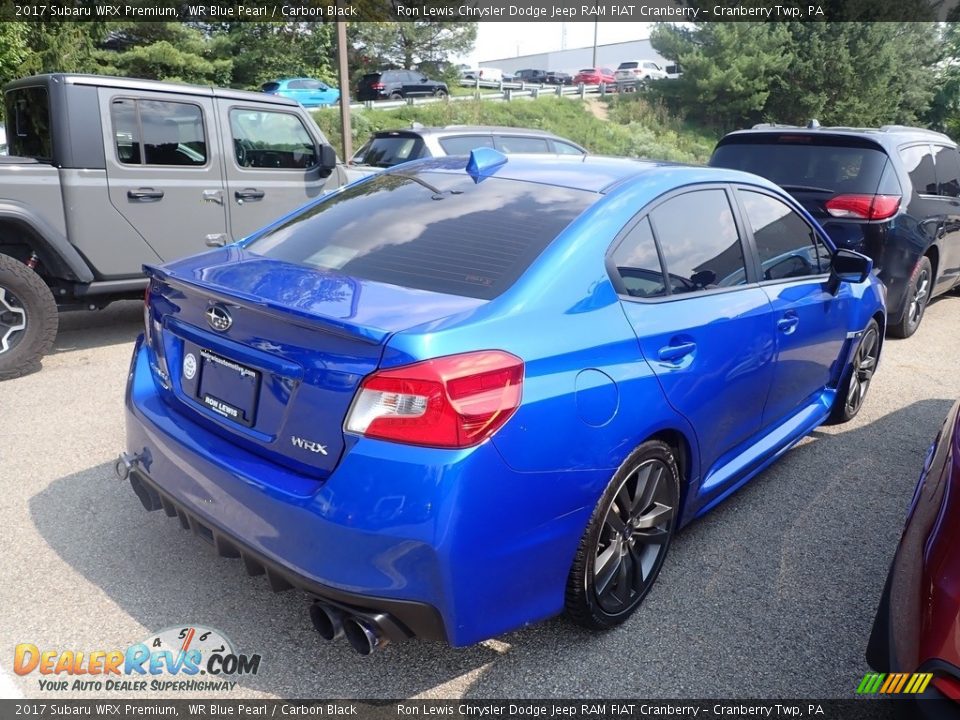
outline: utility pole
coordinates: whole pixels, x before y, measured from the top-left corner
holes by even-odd
[[[592,61],[592,67],[598,67],[597,62],[597,49],[598,27],[598,22],[599,21],[595,20],[594,25],[595,25],[594,30],[593,48]],[[594,7],[596,8],[596,2]]]
[[[349,162],[352,155],[352,139],[350,105],[349,68],[348,70],[346,24],[342,21],[337,21],[338,66],[340,91],[340,108],[342,137],[343,163]]]

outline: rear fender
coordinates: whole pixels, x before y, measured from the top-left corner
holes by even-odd
[[[95,279],[91,270],[75,247],[69,243],[67,237],[57,230],[47,221],[27,206],[12,200],[1,200],[0,205],[0,246],[7,243],[27,245],[40,256],[48,274],[60,279],[84,283],[90,283]]]

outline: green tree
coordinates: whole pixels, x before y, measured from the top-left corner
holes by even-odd
[[[436,66],[447,62],[450,56],[467,54],[473,49],[477,34],[476,24],[472,22],[444,22],[410,21],[406,22],[376,22],[354,23],[350,25],[350,35],[358,55],[366,59],[368,65],[389,65],[410,68],[418,64],[432,64]]]
[[[688,117],[723,131],[762,121],[802,124],[815,117],[825,124],[873,126],[892,122],[915,123],[926,113],[932,99],[938,30],[934,23],[789,23],[702,23],[686,29],[668,25],[656,26],[652,39],[654,46],[663,56],[679,62],[685,74],[679,80],[659,88],[665,100]]]
[[[27,44],[28,24],[20,22],[5,22],[0,24],[0,86],[12,80],[22,76],[22,67],[30,51]]]
[[[101,65],[101,72],[141,78],[204,84],[228,85],[232,78],[232,61],[228,59],[214,57],[213,47],[208,36],[201,29],[180,23],[134,23],[113,24],[97,55]]]
[[[97,55],[97,48],[107,32],[107,24],[102,22],[38,22],[27,24],[26,35],[27,53],[18,72],[19,76],[53,72],[93,73],[98,71],[100,66]]]

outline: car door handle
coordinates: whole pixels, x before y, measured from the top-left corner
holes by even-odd
[[[785,334],[789,334],[793,333],[799,323],[799,317],[794,314],[788,314],[781,318],[777,323],[778,330],[779,330]]]
[[[660,360],[668,362],[676,362],[684,357],[692,354],[696,349],[696,344],[692,342],[686,342],[662,347],[658,352],[658,356]]]
[[[154,188],[141,187],[136,190],[127,190],[127,199],[139,201],[148,201],[159,200],[164,197],[164,192],[155,190]]]
[[[235,191],[235,197],[237,202],[241,204],[246,201],[258,201],[264,198],[265,194],[264,191],[251,188],[246,188],[246,189]]]

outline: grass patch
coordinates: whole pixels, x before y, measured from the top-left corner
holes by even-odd
[[[461,125],[491,125],[542,129],[569,139],[587,148],[590,153],[703,164],[708,158],[716,141],[716,136],[692,128],[679,119],[670,118],[662,108],[653,107],[640,96],[609,100],[609,121],[596,117],[584,101],[549,97],[536,100],[517,100],[510,102],[484,101],[464,101],[405,107],[393,110],[363,110],[352,113],[353,147],[358,148],[374,131],[408,128],[414,121],[426,126]],[[317,123],[337,149],[341,146],[339,109],[322,109],[313,113]]]

